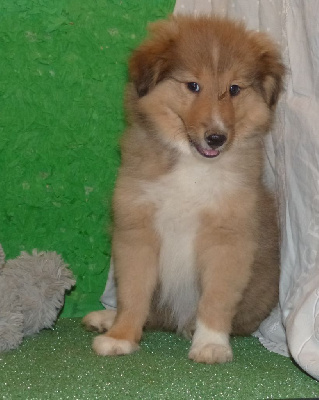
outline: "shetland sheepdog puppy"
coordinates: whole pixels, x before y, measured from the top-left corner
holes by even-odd
[[[279,255],[277,217],[274,199],[263,183],[263,137],[270,128],[278,98],[283,86],[284,67],[278,50],[267,35],[246,29],[241,23],[214,17],[174,16],[150,25],[150,35],[133,53],[129,63],[130,80],[126,93],[126,106],[129,127],[124,134],[121,144],[122,159],[113,200],[114,224],[112,254],[115,266],[118,312],[107,310],[88,314],[83,322],[89,329],[105,332],[94,339],[93,348],[97,354],[106,356],[128,354],[136,351],[144,328],[172,330],[182,333],[192,339],[188,358],[201,363],[222,363],[232,360],[232,351],[229,340],[230,335],[250,335],[264,320],[278,301]]]

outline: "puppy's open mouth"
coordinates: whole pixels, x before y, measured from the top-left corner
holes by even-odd
[[[204,148],[198,144],[192,142],[193,145],[199,154],[207,158],[212,158],[217,157],[220,153],[220,151],[215,149],[210,149]]]
[[[190,143],[191,146],[195,148],[200,155],[207,158],[212,158],[217,157],[220,153],[220,151],[216,149],[209,148],[205,148],[200,145],[200,144],[196,142],[188,135],[188,139]]]

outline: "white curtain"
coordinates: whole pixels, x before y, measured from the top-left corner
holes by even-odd
[[[291,355],[300,366],[319,381],[319,148],[319,0],[177,0],[174,13],[208,14],[212,13],[243,20],[250,29],[268,32],[282,49],[283,58],[288,70],[284,94],[279,103],[276,123],[266,142],[267,159],[266,172],[267,178],[277,192],[279,202],[282,237],[280,296],[279,304],[268,319],[262,323],[256,335],[267,348],[284,355]]]

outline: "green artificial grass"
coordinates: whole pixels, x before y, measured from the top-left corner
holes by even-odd
[[[145,35],[148,22],[165,17],[173,10],[175,0],[0,0],[0,100],[0,241],[8,258],[14,258],[23,250],[54,250],[61,254],[72,269],[77,278],[76,289],[66,299],[63,317],[82,316],[89,311],[100,308],[99,298],[105,285],[110,258],[110,203],[119,161],[118,139],[125,126],[122,102],[124,86],[127,79],[127,60],[131,51],[137,46]]]
[[[0,355],[0,398],[4,400],[19,399],[28,400],[65,399],[148,399],[152,400],[161,399],[206,399],[225,400],[283,399],[301,397],[316,397],[319,393],[318,383],[307,376],[294,365],[291,360],[268,351],[254,338],[232,338],[235,359],[232,363],[221,365],[201,365],[188,360],[189,341],[174,334],[159,332],[146,333],[140,351],[129,356],[115,357],[98,357],[91,351],[91,341],[95,335],[86,331],[81,327],[79,319],[61,319],[53,331],[44,331],[32,338],[25,340],[18,350]]]

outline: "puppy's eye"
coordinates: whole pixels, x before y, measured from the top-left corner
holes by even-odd
[[[237,85],[231,85],[229,89],[229,92],[231,96],[236,96],[238,95],[240,91],[240,87]]]
[[[187,88],[192,92],[199,92],[200,90],[200,85],[199,87],[198,83],[194,82],[191,82],[187,83]]]

